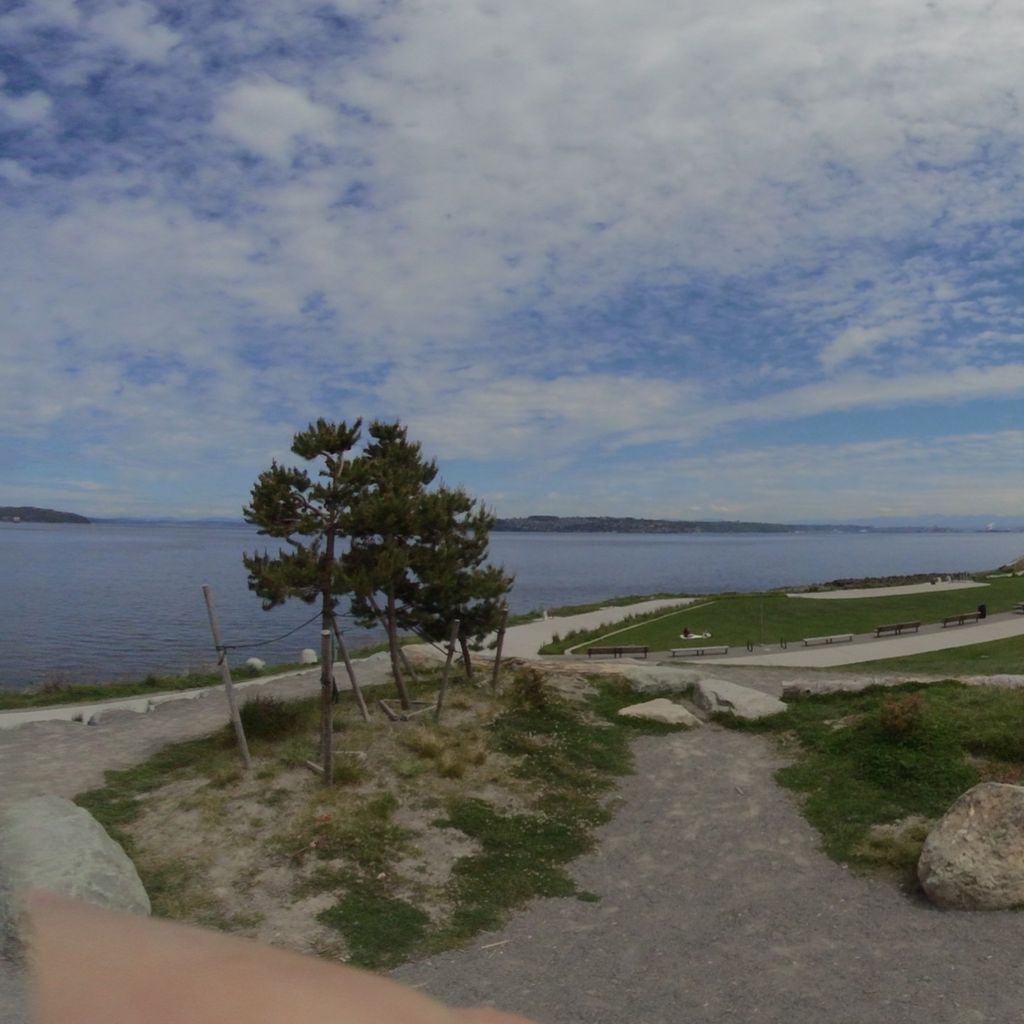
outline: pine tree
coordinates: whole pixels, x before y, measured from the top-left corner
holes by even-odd
[[[417,551],[415,592],[406,595],[418,631],[428,639],[439,641],[448,637],[452,623],[458,618],[460,624],[458,636],[467,677],[473,676],[469,647],[471,642],[478,643],[499,627],[505,600],[514,578],[506,574],[503,568],[487,564],[489,535],[496,518],[463,490],[442,487],[427,496],[424,502],[423,542]]]
[[[381,624],[387,634],[393,675],[403,709],[411,705],[402,665],[399,632],[410,625],[409,600],[415,593],[414,567],[422,540],[424,502],[428,486],[437,476],[436,462],[424,459],[420,443],[409,441],[407,429],[399,423],[373,421],[367,431],[372,439],[353,466],[353,478],[359,490],[350,521],[351,549],[345,560],[354,593],[352,609],[357,621],[364,625]]]
[[[334,424],[321,418],[294,437],[291,452],[317,467],[315,481],[306,469],[288,468],[273,462],[271,468],[262,473],[251,491],[251,504],[242,509],[245,520],[257,526],[259,533],[284,540],[290,547],[273,556],[266,552],[243,556],[249,587],[263,599],[263,608],[270,609],[295,596],[309,604],[321,601],[321,755],[325,784],[333,782],[333,698],[334,686],[331,651],[331,630],[337,598],[352,589],[340,557],[354,494],[351,476],[353,462],[346,459],[360,438],[361,420],[349,427],[345,422]]]

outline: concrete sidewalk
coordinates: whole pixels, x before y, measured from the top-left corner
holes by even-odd
[[[1005,613],[991,617],[982,622],[944,628],[939,624],[923,625],[919,633],[909,633],[901,636],[878,639],[871,634],[856,636],[852,642],[808,647],[796,647],[772,653],[761,651],[736,656],[674,659],[728,665],[822,668],[856,664],[956,648],[1016,637],[1024,635],[1024,614]]]
[[[672,598],[650,600],[627,606],[607,606],[591,612],[549,618],[507,628],[503,649],[503,656],[526,658],[536,657],[540,648],[551,641],[556,633],[562,637],[574,630],[591,630],[607,626],[611,629],[629,615],[644,614],[662,609],[681,608],[693,602],[699,598]]]

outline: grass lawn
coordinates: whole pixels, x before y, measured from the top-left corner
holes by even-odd
[[[794,762],[777,773],[778,782],[802,795],[806,817],[821,832],[824,850],[837,861],[867,866],[882,866],[898,870],[910,881],[929,823],[942,815],[959,795],[981,780],[1020,783],[1024,775],[1024,692],[994,687],[968,687],[952,681],[925,685],[909,684],[893,688],[875,688],[854,694],[834,694],[797,699],[786,712],[755,723],[729,722],[733,727],[778,735]]]
[[[714,596],[671,614],[657,614],[609,638],[610,643],[647,646],[658,652],[686,644],[679,637],[685,625],[695,632],[711,632],[714,643],[740,647],[749,641],[756,644],[800,641],[804,637],[842,633],[868,633],[881,624],[903,621],[937,622],[946,616],[975,609],[979,603],[986,603],[991,614],[1010,610],[1024,598],[1024,577],[991,580],[985,587],[909,595],[847,599],[790,598],[780,593]],[[563,639],[542,649],[542,653],[562,653],[569,647],[595,642],[609,633],[608,628]]]
[[[345,703],[336,710],[337,783],[328,789],[302,765],[316,756],[317,702],[250,701],[244,709],[254,766],[249,774],[241,771],[228,729],[204,740],[172,746],[131,770],[108,773],[106,786],[77,798],[130,851],[157,913],[377,969],[462,944],[478,932],[499,927],[511,910],[538,896],[596,898],[578,890],[565,865],[592,846],[594,828],[610,818],[609,796],[619,776],[631,770],[630,738],[638,734],[677,731],[675,727],[620,718],[616,711],[637,698],[622,682],[600,677],[549,682],[527,668],[505,677],[498,696],[462,683],[451,689],[444,722],[390,723],[377,712],[367,725]],[[415,693],[436,693],[437,679],[423,678]]]

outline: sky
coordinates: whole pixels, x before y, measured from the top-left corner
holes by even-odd
[[[501,514],[622,515],[787,522],[975,515],[1024,519],[1024,120],[1021,112],[1024,11],[1004,0],[874,0],[842,5],[810,0],[320,0],[145,2],[15,0],[0,6],[0,504],[34,504],[99,516],[238,516],[256,478],[310,420],[401,419],[451,484],[461,484]]]

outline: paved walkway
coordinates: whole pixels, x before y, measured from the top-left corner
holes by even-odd
[[[718,665],[751,665],[810,668],[836,667],[949,649],[1016,637],[1024,635],[1024,614],[1004,613],[992,616],[981,622],[943,628],[939,623],[922,626],[920,632],[878,639],[872,634],[855,636],[853,642],[805,647],[793,645],[785,651],[771,650],[722,657],[710,656],[700,660]]]
[[[953,590],[985,587],[990,585],[982,581],[968,580],[951,580],[935,583],[911,584],[880,588],[860,588],[840,589],[828,591],[807,591],[787,594],[788,597],[815,600],[843,600],[917,594]]]

